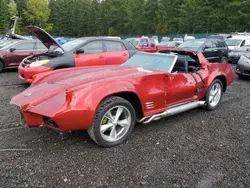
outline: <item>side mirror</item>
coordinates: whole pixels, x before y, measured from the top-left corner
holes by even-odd
[[[82,49],[78,49],[78,51],[77,49],[75,53],[78,54],[83,54],[84,52],[84,50]]]
[[[15,48],[10,48],[9,51],[11,52],[13,52],[17,49]]]

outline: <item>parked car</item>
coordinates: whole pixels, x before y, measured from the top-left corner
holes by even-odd
[[[240,77],[238,78],[244,79],[248,77],[249,79],[250,77],[250,51],[248,51],[242,55],[239,60],[236,67],[236,74]]]
[[[194,50],[202,52],[205,57],[211,62],[216,63],[214,62],[219,62],[223,63],[227,62],[227,61],[229,50],[227,46],[224,41],[217,39],[211,38],[213,39],[197,39],[186,41],[181,44],[176,48],[181,49],[185,49]]]
[[[166,42],[170,41],[170,37],[162,37],[161,42]]]
[[[156,40],[152,38],[148,38],[142,37],[144,38],[127,38],[126,40],[133,44],[139,52],[140,51],[153,53],[157,52],[157,45],[155,41]]]
[[[124,40],[102,37],[85,37],[76,39],[68,42],[62,45],[60,45],[45,31],[37,27],[29,27],[29,29],[33,31],[37,38],[48,48],[46,53],[39,55],[33,55],[26,58],[22,61],[18,69],[19,78],[27,82],[32,82],[32,77],[36,74],[44,72],[52,71],[58,69],[74,67],[103,65],[110,65],[112,64],[117,65],[123,63],[127,60],[133,55],[137,52],[133,45]]]
[[[167,54],[161,53],[150,53],[140,52],[136,54],[123,64],[118,66],[99,67],[87,68],[73,68],[44,73],[36,75],[32,85],[21,93],[13,97],[10,103],[18,106],[25,121],[29,127],[38,127],[42,125],[59,131],[88,130],[89,136],[98,144],[104,147],[111,147],[123,143],[129,136],[132,132],[136,121],[142,123],[148,123],[172,115],[199,107],[203,107],[209,110],[213,110],[217,108],[220,103],[223,94],[235,78],[235,74],[230,64],[210,64],[200,52],[184,51],[173,50],[172,53]]]
[[[183,38],[173,38],[172,42],[173,41],[180,42],[182,43],[183,42]]]
[[[0,71],[1,73],[4,69],[13,68],[17,68],[23,59],[27,57],[27,56],[40,54],[45,52],[46,50],[45,46],[39,41],[35,40],[17,40],[13,39],[11,40],[7,40],[2,43],[0,43]]]
[[[230,38],[225,41],[225,42],[230,50],[232,50],[242,47],[246,45],[250,45],[250,39],[238,38]]]
[[[238,61],[242,55],[248,51],[250,51],[250,46],[245,46],[241,47],[231,50],[228,55],[228,62],[230,63],[237,64]]]
[[[174,48],[178,47],[181,43],[182,42],[174,41],[171,41],[167,42],[163,42],[159,43],[157,47],[158,49],[158,51],[171,49]]]

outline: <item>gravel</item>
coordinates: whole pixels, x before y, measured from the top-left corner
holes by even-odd
[[[243,81],[237,79],[227,91],[220,106],[217,110],[210,112],[201,109],[197,109],[165,119],[160,120],[146,125],[137,125],[128,142],[117,147],[107,149],[99,147],[90,139],[85,131],[77,132],[63,136],[52,130],[45,128],[38,128],[30,129],[19,125],[20,117],[15,107],[9,104],[10,98],[29,86],[18,79],[16,70],[10,70],[0,74],[0,187],[119,187],[141,187],[194,188],[208,188],[212,187],[229,188],[250,187],[250,99],[250,80]]]

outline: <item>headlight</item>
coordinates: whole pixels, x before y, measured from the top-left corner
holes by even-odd
[[[45,60],[37,61],[30,64],[30,67],[38,67],[43,65],[49,63],[49,60],[47,59]]]
[[[243,55],[240,57],[240,61],[241,60],[250,64],[250,59],[249,59]]]

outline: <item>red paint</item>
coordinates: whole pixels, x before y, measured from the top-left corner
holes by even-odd
[[[184,102],[199,100],[204,96],[209,86],[214,79],[219,76],[223,76],[227,81],[226,85],[229,86],[235,78],[235,74],[230,64],[212,63],[208,62],[200,52],[186,52],[191,53],[198,58],[202,68],[200,72],[206,83],[204,90],[198,93],[196,90],[195,80],[190,73],[177,74],[160,71],[144,72],[139,70],[135,67],[115,66],[95,67],[70,68],[36,75],[34,81],[30,87],[21,93],[12,98],[11,103],[21,107],[28,126],[33,127],[42,125],[50,127],[60,131],[86,130],[92,123],[98,108],[103,99],[109,96],[124,92],[129,92],[138,96],[141,104],[144,117],[165,111],[170,106]],[[59,126],[55,128],[43,121],[43,116],[51,118]],[[155,108],[147,109],[145,104],[148,102],[153,102]],[[198,79],[199,88],[203,85],[201,80],[197,75],[193,75]]]

